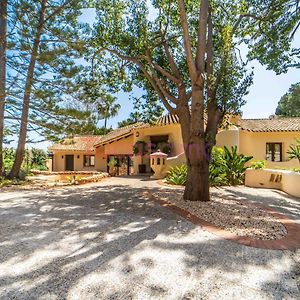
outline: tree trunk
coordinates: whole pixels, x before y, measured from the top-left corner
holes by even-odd
[[[40,12],[38,25],[32,49],[30,61],[27,72],[23,102],[22,114],[18,144],[14,163],[11,171],[9,175],[9,178],[19,177],[21,167],[24,157],[27,132],[28,119],[31,93],[34,76],[35,67],[38,54],[38,52],[41,36],[43,32],[45,17],[46,6],[47,0],[42,0],[41,4],[41,8]]]
[[[206,152],[206,147],[203,133],[204,127],[203,120],[201,120],[201,114],[198,114],[194,111],[195,116],[190,116],[189,107],[187,106],[180,109],[179,114],[180,121],[185,153],[187,161],[188,174],[183,199],[191,201],[210,201],[209,190],[209,158]],[[198,97],[201,92],[198,88],[194,97]],[[191,126],[191,120],[196,117],[197,120]],[[200,115],[200,119],[198,119],[199,115]],[[197,109],[198,105],[196,105]]]
[[[107,129],[107,117],[105,117],[104,122],[104,128]]]
[[[0,9],[0,176],[4,175],[3,174],[3,150],[4,128],[4,114],[6,95],[6,51],[7,37],[6,39],[7,31],[7,0],[1,0]]]
[[[210,201],[209,186],[209,162],[206,157],[202,157],[195,161],[188,160],[187,163],[188,171],[188,175],[186,184],[183,199],[191,201]]]

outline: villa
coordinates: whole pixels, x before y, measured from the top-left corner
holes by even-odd
[[[138,123],[116,129],[104,136],[76,136],[72,138],[67,138],[62,142],[47,148],[52,155],[52,171],[108,171],[108,162],[113,158],[118,162],[117,167],[117,175],[131,175],[140,173],[139,165],[145,165],[145,173],[151,173],[150,153],[157,152],[162,144],[169,145],[168,157],[165,163],[167,167],[181,164],[185,162],[184,148],[181,135],[181,130],[178,117],[174,115],[165,115],[158,120],[155,124]],[[230,116],[227,120],[229,125],[225,128],[218,131],[216,142],[216,146],[221,147],[225,146],[230,147],[236,145],[240,153],[253,156],[255,160],[266,160],[268,168],[281,167],[287,168],[299,167],[299,162],[296,160],[289,160],[287,152],[291,144],[295,144],[295,139],[300,138],[300,118],[287,118],[271,117],[268,119],[242,119],[238,116]],[[134,155],[133,150],[133,145],[138,141],[144,141],[147,145],[148,149],[148,153],[142,157],[141,155]]]

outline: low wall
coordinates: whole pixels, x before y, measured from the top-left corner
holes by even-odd
[[[172,167],[184,164],[186,163],[186,157],[184,152],[176,156],[170,157],[167,158],[167,168],[168,170],[171,166]]]
[[[253,187],[268,188],[281,190],[293,196],[300,197],[300,173],[295,172],[286,170],[266,169],[261,169],[257,170],[253,169],[246,169],[245,186]]]

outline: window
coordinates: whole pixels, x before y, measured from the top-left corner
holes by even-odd
[[[267,143],[266,146],[266,160],[271,161],[277,162],[281,162],[282,160],[282,143]]]
[[[95,166],[95,156],[93,155],[84,155],[84,166],[86,167]]]

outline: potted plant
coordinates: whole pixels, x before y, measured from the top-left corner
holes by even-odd
[[[170,155],[172,149],[171,147],[171,143],[167,142],[161,142],[163,143],[159,143],[157,146],[157,150],[159,150],[164,153],[168,155]]]
[[[116,176],[117,174],[117,165],[118,163],[116,159],[115,158],[111,158],[108,163],[107,166],[108,164],[109,170],[109,174],[112,176]]]
[[[133,149],[134,156],[135,155],[141,155],[141,164],[138,165],[139,173],[141,174],[146,173],[146,166],[143,162],[143,156],[148,153],[148,149],[147,144],[145,141],[138,141],[134,144]]]

